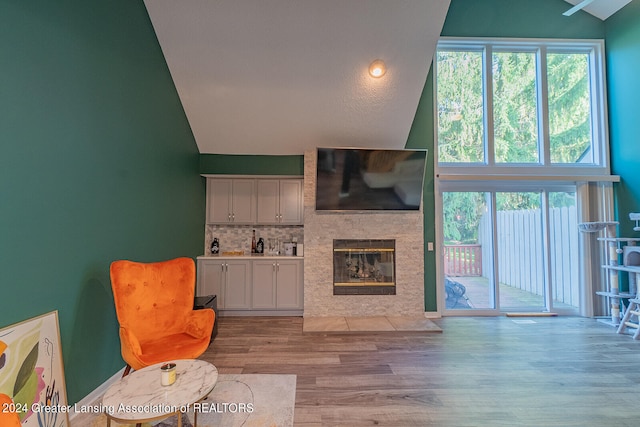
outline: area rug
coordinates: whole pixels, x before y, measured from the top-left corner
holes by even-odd
[[[195,408],[197,412],[197,427],[288,427],[293,426],[296,386],[296,375],[232,374],[220,374],[216,385],[211,393]],[[178,426],[176,415],[159,422],[150,424],[146,423],[142,426],[173,427]],[[193,427],[195,412],[192,410],[182,417],[182,427]],[[91,427],[106,426],[106,418],[103,414],[91,423]],[[112,421],[111,426],[123,426]]]

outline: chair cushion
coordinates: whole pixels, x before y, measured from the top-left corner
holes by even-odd
[[[210,341],[210,335],[200,339],[196,339],[187,333],[179,333],[165,336],[155,340],[141,343],[142,353],[138,358],[147,366],[157,363],[180,359],[193,359],[198,357],[208,348]]]

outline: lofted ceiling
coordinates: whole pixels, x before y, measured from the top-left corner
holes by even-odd
[[[401,148],[405,146],[449,5],[451,0],[144,0],[147,9],[200,152],[223,154],[302,154],[305,150],[320,146],[346,146],[380,148]],[[604,20],[632,0],[591,0],[580,13],[587,12]],[[389,69],[381,79],[370,78],[367,71],[369,64],[376,59],[383,59]],[[575,5],[584,0],[565,0],[568,4]]]
[[[319,146],[346,146],[380,148],[404,148],[449,5],[450,0],[215,0],[144,0],[199,149],[201,153],[236,154],[302,154],[305,150]],[[387,74],[378,80],[370,77],[367,70],[370,63],[377,59],[385,60]]]

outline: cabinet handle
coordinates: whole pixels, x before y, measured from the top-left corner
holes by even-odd
[[[276,266],[276,272],[279,272],[279,263],[277,263]]]
[[[228,222],[231,222],[231,213],[228,213]]]
[[[231,214],[232,218],[232,222],[235,222],[235,214],[233,213]]]
[[[274,272],[276,269],[276,263],[273,263],[272,268]]]

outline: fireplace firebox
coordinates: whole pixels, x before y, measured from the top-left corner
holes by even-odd
[[[334,278],[333,295],[396,295],[395,270],[395,239],[333,239],[333,260]]]

